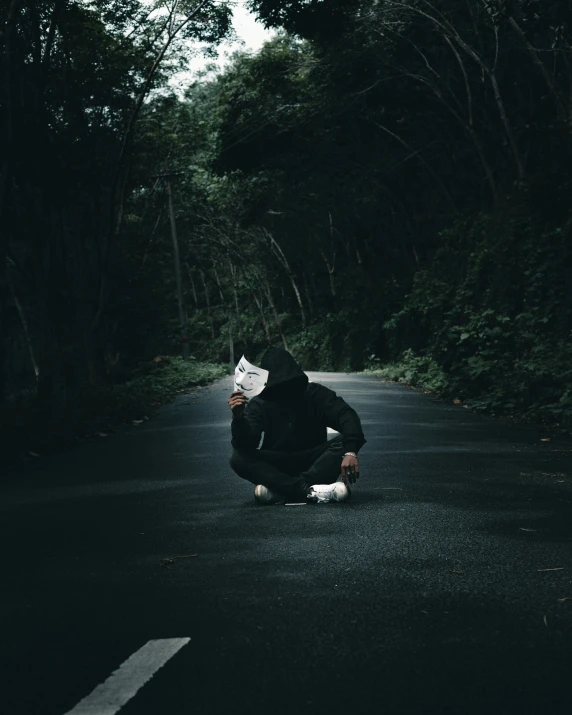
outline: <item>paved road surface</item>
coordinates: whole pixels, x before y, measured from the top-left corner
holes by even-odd
[[[333,387],[359,411],[368,441],[361,454],[362,478],[350,504],[263,508],[254,505],[251,487],[232,475],[228,467],[230,378],[181,398],[143,425],[52,458],[33,461],[22,474],[10,473],[1,485],[2,594],[2,715],[112,714],[125,699],[120,715],[228,715],[353,713],[568,714],[572,712],[572,446],[560,440],[542,444],[538,430],[512,427],[367,376],[313,373],[312,378]],[[93,697],[117,703],[108,709],[74,707],[107,679]],[[164,557],[199,554],[162,568]]]

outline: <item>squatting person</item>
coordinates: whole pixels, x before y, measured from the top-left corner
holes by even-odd
[[[242,390],[233,391],[228,401],[232,414],[232,455],[229,464],[237,474],[255,485],[255,500],[262,504],[283,504],[287,502],[314,502],[347,501],[350,497],[349,483],[354,484],[359,476],[358,452],[365,442],[359,417],[355,411],[333,391],[319,383],[311,383],[289,352],[281,348],[269,348],[262,357],[261,368],[269,373],[266,385],[259,395],[248,399]],[[327,434],[328,426],[341,434],[328,441]],[[258,447],[263,433],[263,444]]]

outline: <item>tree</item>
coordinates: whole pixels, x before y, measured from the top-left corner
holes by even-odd
[[[8,253],[14,267],[27,281],[23,305],[38,357],[40,399],[51,403],[57,385],[70,389],[86,375],[94,383],[104,379],[109,356],[114,354],[112,330],[117,302],[121,300],[118,242],[122,234],[125,201],[136,188],[133,178],[139,159],[136,137],[137,124],[148,96],[166,82],[169,74],[185,65],[189,42],[205,42],[210,49],[230,31],[230,9],[227,3],[170,1],[149,3],[112,0],[41,0],[31,4],[4,2],[5,29],[3,47],[3,141],[9,139],[10,149],[2,165],[3,247]],[[156,167],[147,167],[148,176]]]

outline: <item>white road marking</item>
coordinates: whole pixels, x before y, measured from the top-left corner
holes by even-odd
[[[133,654],[101,684],[96,687],[90,694],[79,702],[72,710],[68,711],[65,715],[115,715],[160,668],[184,646],[189,642],[191,638],[174,638],[170,639],[151,640]]]

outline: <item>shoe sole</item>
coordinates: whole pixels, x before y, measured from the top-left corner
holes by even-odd
[[[336,498],[328,499],[323,499],[321,500],[317,498],[315,499],[308,499],[308,503],[316,504],[337,503],[345,503],[349,501],[351,497],[351,493],[348,489],[348,493],[346,497],[342,499],[334,499]]]

